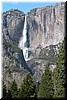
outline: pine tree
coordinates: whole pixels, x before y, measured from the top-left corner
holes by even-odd
[[[17,85],[15,80],[13,81],[12,82],[10,86],[9,90],[12,96],[12,98],[17,98],[18,92],[18,90]]]
[[[48,64],[45,69],[45,72],[42,76],[41,82],[40,83],[39,96],[41,97],[48,98],[52,98],[53,94],[53,84],[52,75],[52,71],[50,70]]]
[[[31,75],[28,73],[23,80],[22,85],[21,83],[21,87],[19,91],[19,98],[25,98],[36,97],[37,93],[36,89],[36,85]]]
[[[61,48],[60,48],[57,60],[56,67],[54,70],[54,97],[58,97],[56,98],[60,97],[59,98],[65,97],[65,41],[63,41]]]

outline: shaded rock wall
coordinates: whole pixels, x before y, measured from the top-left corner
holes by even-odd
[[[22,33],[24,25],[24,18],[25,14],[22,12],[18,10],[11,10],[9,11],[8,11],[4,13],[3,14],[3,26],[2,24],[3,28],[2,32],[3,30],[3,36],[6,38],[4,39],[11,40],[17,45],[18,45],[20,37],[22,36]]]

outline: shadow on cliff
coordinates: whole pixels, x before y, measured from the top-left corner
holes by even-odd
[[[20,62],[24,67],[26,69],[27,69],[28,73],[29,71],[32,76],[34,74],[34,70],[31,69],[27,64],[25,60],[23,55],[23,51],[21,50],[22,51],[18,53],[18,57]]]

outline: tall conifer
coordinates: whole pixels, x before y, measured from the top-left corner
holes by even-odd
[[[56,98],[60,97],[59,98],[65,97],[65,41],[63,41],[61,48],[60,48],[57,60],[56,67],[54,71],[54,97],[58,97]]]
[[[45,69],[45,72],[42,76],[41,82],[40,85],[39,96],[41,97],[48,98],[52,98],[53,96],[53,84],[52,75],[52,71],[50,70],[48,64]]]

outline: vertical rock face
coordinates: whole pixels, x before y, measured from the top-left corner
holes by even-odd
[[[12,10],[8,11],[4,13],[3,14],[3,36],[6,38],[4,39],[11,40],[17,45],[19,42],[19,40],[22,35],[22,33],[24,25],[24,18],[25,14],[22,12],[18,10]]]
[[[58,4],[57,4],[53,6],[48,6],[40,8],[37,8],[30,11],[27,15],[28,32],[29,36],[30,47],[34,49],[38,47],[40,44],[42,48],[45,48],[46,46],[53,45],[57,44],[63,40],[64,36],[64,11],[65,13],[64,9],[65,7],[64,3],[60,3]]]

